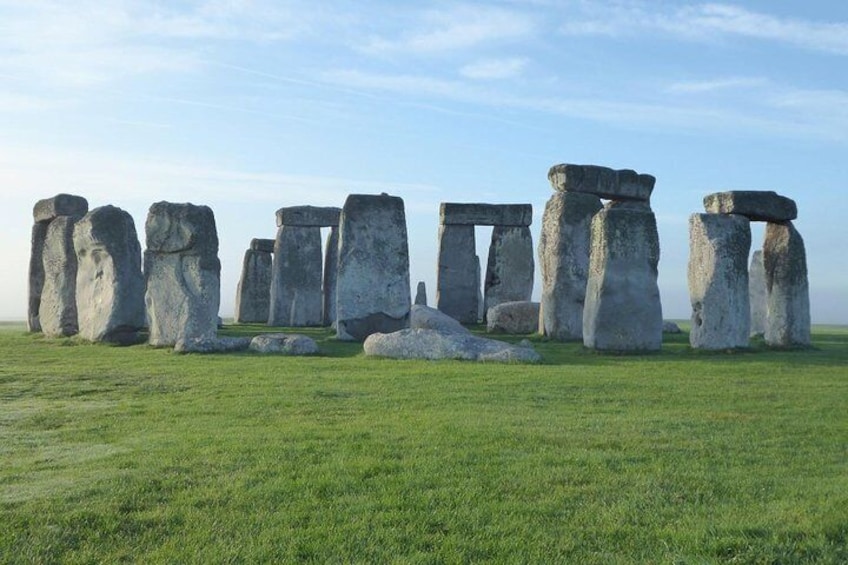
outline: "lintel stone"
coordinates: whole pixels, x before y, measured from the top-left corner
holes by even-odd
[[[752,221],[760,221],[780,223],[797,219],[797,204],[791,199],[780,195],[772,191],[727,191],[710,194],[704,197],[704,206],[707,213],[734,214],[745,216]]]
[[[79,196],[61,193],[51,198],[39,200],[34,206],[33,211],[34,222],[48,222],[60,216],[69,216],[80,218],[88,212],[88,203],[86,199]]]
[[[334,227],[339,225],[339,217],[342,209],[337,207],[293,206],[279,209],[276,213],[277,226],[320,227]]]
[[[251,240],[250,249],[256,251],[268,253],[273,253],[274,249],[275,241],[274,239],[265,239],[255,238]]]
[[[440,225],[471,225],[494,226],[529,226],[532,222],[532,204],[494,204],[472,203],[440,203]]]
[[[601,198],[619,201],[648,201],[654,188],[656,180],[652,175],[640,174],[633,170],[628,169],[616,170],[605,167],[592,165],[560,164],[554,166],[549,170],[548,178],[554,191],[562,192],[578,192],[594,194]]]

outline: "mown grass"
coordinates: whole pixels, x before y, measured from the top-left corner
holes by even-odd
[[[662,353],[645,356],[607,356],[586,351],[578,345],[533,340],[546,361],[535,366],[365,359],[359,345],[335,342],[325,330],[308,330],[321,344],[322,356],[295,359],[244,354],[182,356],[141,345],[127,348],[83,344],[75,339],[49,340],[6,326],[0,333],[0,563],[259,563],[270,562],[529,563],[847,563],[848,547],[848,328],[815,328],[813,350],[772,351],[759,344],[747,352],[702,353],[689,350],[686,335],[667,336]],[[265,332],[262,326],[227,327],[228,335]]]

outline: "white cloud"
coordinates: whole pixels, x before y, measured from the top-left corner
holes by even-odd
[[[768,85],[769,81],[762,77],[730,77],[710,80],[687,81],[677,82],[671,84],[667,87],[666,91],[673,94],[704,93],[720,91],[752,89]]]
[[[520,75],[528,63],[528,59],[513,57],[512,58],[496,59],[488,59],[480,60],[465,66],[460,69],[460,74],[468,78],[485,80],[494,79],[501,79],[512,78]]]

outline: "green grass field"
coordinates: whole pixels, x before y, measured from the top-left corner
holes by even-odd
[[[695,352],[688,348],[686,335],[666,337],[663,353],[646,356],[607,356],[585,351],[580,345],[534,342],[546,361],[534,366],[380,360],[363,357],[360,345],[335,342],[325,330],[309,330],[323,348],[323,356],[304,358],[265,357],[250,354],[184,355],[145,346],[122,348],[46,339],[7,325],[0,326],[0,563],[299,563],[303,562],[422,563],[848,563],[848,328],[815,327],[813,349],[797,351]],[[265,332],[265,326],[227,327],[228,335]]]

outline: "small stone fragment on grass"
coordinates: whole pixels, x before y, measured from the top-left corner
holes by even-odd
[[[249,349],[256,352],[263,353],[270,353],[295,356],[311,355],[319,353],[319,349],[317,343],[310,337],[300,334],[296,334],[275,333],[273,334],[263,334],[255,336],[250,342]]]
[[[220,353],[242,351],[246,351],[250,345],[252,339],[245,337],[217,337],[215,338],[182,338],[175,343],[174,351],[178,353]]]

